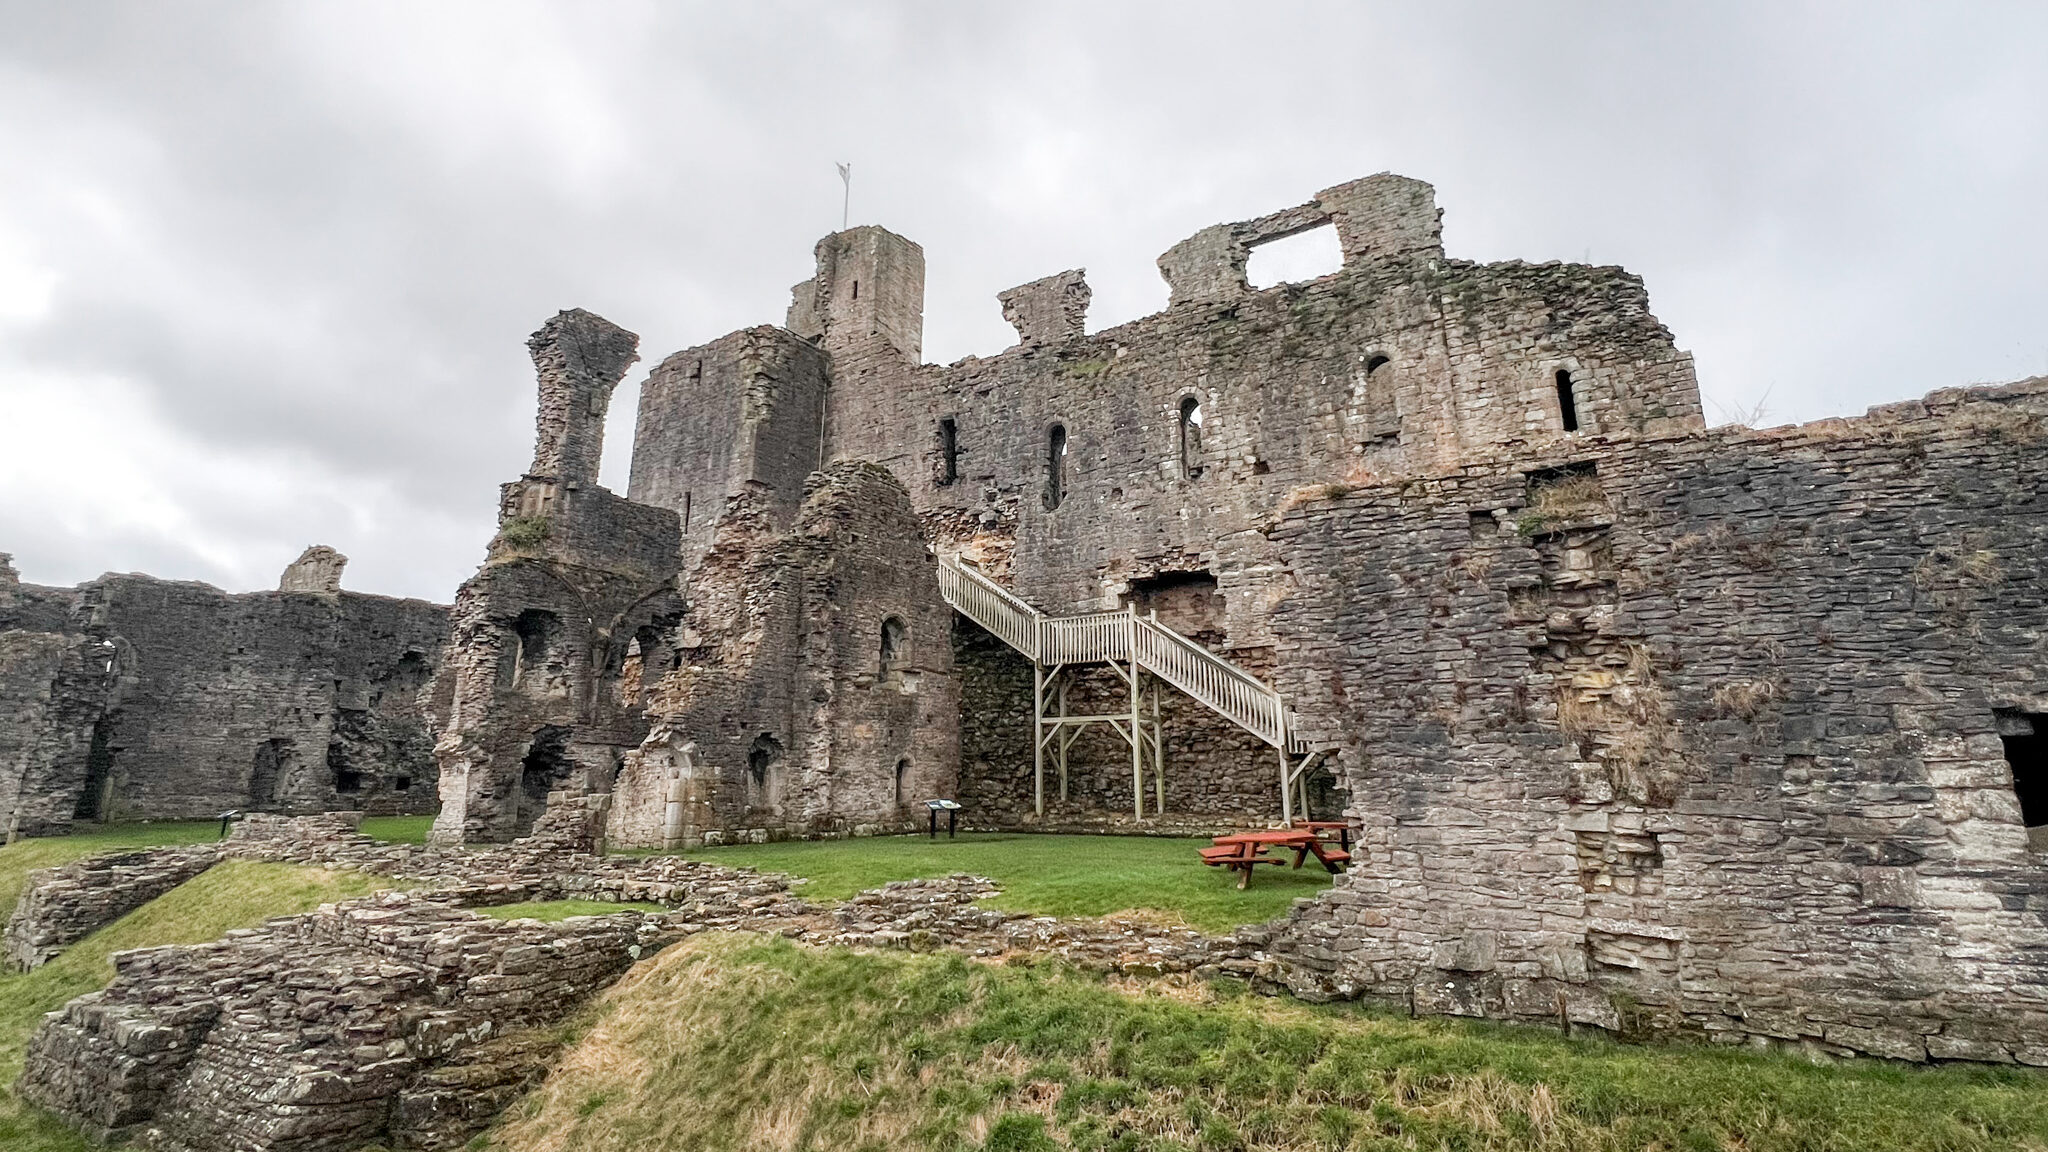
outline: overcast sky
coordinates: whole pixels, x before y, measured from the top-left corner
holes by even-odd
[[[966,4],[112,3],[0,0],[0,544],[30,581],[70,584],[112,569],[261,589],[308,543],[349,554],[348,588],[446,600],[482,557],[500,484],[531,458],[533,381],[523,339],[557,308],[585,306],[642,335],[642,359],[616,401],[605,476],[623,491],[638,376],[668,352],[749,324],[778,323],[817,238],[840,224],[839,160],[853,162],[852,216],[917,239],[928,255],[926,359],[943,363],[1010,344],[994,293],[1066,267],[1088,268],[1096,330],[1165,306],[1154,257],[1197,227],[1286,207],[1346,179],[1388,169],[1435,183],[1453,257],[1618,262],[1647,278],[1654,310],[1696,357],[1711,420],[1763,409],[1770,424],[1849,413],[1944,386],[2048,373],[2048,4],[1548,4]]]

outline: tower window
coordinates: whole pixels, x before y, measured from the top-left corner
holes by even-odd
[[[1183,398],[1180,406],[1179,429],[1179,445],[1181,466],[1184,477],[1191,480],[1199,478],[1203,471],[1202,440],[1203,418],[1199,399],[1193,396]]]
[[[1374,354],[1366,361],[1365,368],[1366,374],[1370,377],[1391,362],[1385,354]]]
[[[954,418],[948,417],[941,420],[939,426],[939,434],[941,458],[939,481],[941,485],[950,484],[958,479],[958,450],[957,425]]]
[[[881,627],[879,669],[882,676],[887,678],[897,674],[908,655],[907,626],[901,618],[892,616],[884,620]]]
[[[1064,500],[1064,459],[1067,453],[1067,434],[1063,425],[1055,424],[1048,431],[1047,444],[1046,479],[1043,498],[1045,508],[1049,511],[1057,509]]]
[[[894,773],[893,803],[900,807],[904,801],[907,776],[910,765],[909,761],[906,757],[897,762]]]
[[[1573,380],[1569,371],[1560,369],[1555,373],[1555,384],[1562,427],[1565,432],[1576,432],[1579,428],[1579,420],[1577,412]]]
[[[859,299],[859,283],[857,279],[852,282],[852,289],[851,298],[856,301]]]
[[[682,532],[689,533],[692,513],[692,494],[687,491],[684,495],[682,515]]]

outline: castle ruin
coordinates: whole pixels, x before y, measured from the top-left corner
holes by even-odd
[[[1261,218],[1202,229],[1160,256],[1167,310],[1091,335],[1085,275],[1066,271],[999,294],[1019,341],[999,354],[932,366],[921,359],[924,252],[876,226],[826,236],[785,318],[667,356],[643,380],[627,494],[596,482],[606,407],[639,351],[633,334],[581,310],[560,313],[530,340],[540,391],[534,463],[501,492],[498,535],[447,613],[383,644],[407,654],[431,631],[438,645],[406,704],[432,731],[438,844],[507,842],[569,796],[601,813],[609,844],[648,848],[912,830],[930,798],[956,798],[976,828],[1196,832],[1340,812],[1362,829],[1351,872],[1275,928],[1276,978],[1304,997],[1384,997],[1424,1012],[1687,1031],[1739,1042],[1810,1042],[1891,1057],[2048,1062],[2048,499],[2048,379],[1942,391],[1858,417],[1769,430],[1705,427],[1692,362],[1651,313],[1642,280],[1616,267],[1450,259],[1429,185],[1379,174]],[[89,778],[99,643],[152,649],[52,598],[1,587],[14,611],[0,691],[34,696],[47,720],[0,730],[17,811],[66,806]],[[1345,260],[1334,275],[1253,291],[1244,271],[1256,246],[1329,226]],[[312,563],[273,597],[283,606],[347,601]],[[238,729],[220,764],[248,762],[250,739],[319,742]]]

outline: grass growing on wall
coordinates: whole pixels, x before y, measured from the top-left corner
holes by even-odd
[[[1787,1057],[1677,1046],[1630,1046],[1505,1026],[1387,1016],[1348,1006],[1312,1006],[1186,982],[1120,985],[1054,965],[992,966],[954,957],[807,949],[755,937],[706,935],[673,947],[631,973],[589,1012],[590,1027],[545,1084],[479,1144],[499,1152],[660,1152],[805,1149],[971,1152],[1444,1149],[1526,1152],[1864,1152],[1877,1149],[1958,1152],[2048,1148],[2048,1077],[2036,1071],[1974,1067],[1910,1068],[1861,1061],[1826,1067]]]
[[[12,1094],[28,1038],[44,1013],[55,1010],[74,997],[102,988],[113,978],[111,954],[127,948],[214,941],[231,929],[254,926],[269,917],[310,911],[322,903],[361,896],[389,886],[389,881],[359,873],[234,860],[222,863],[70,947],[55,960],[33,972],[0,974],[0,1148],[13,1152],[80,1152],[93,1146],[43,1112],[22,1106]],[[17,851],[32,845],[72,842],[86,837],[69,837],[53,841],[28,841],[0,849],[0,868],[15,869]]]
[[[1216,934],[1246,923],[1261,923],[1287,911],[1294,898],[1314,896],[1332,879],[1312,858],[1299,870],[1268,866],[1259,871],[1246,891],[1236,889],[1236,874],[1201,865],[1196,849],[1209,846],[1208,839],[1018,834],[964,834],[955,839],[902,836],[728,846],[695,850],[687,855],[718,863],[784,872],[808,879],[798,892],[809,899],[838,900],[891,881],[967,872],[990,877],[1004,890],[988,902],[996,907],[1038,915],[1099,916],[1122,912],[1149,912]]]

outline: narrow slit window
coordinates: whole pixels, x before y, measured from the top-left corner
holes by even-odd
[[[954,418],[949,417],[941,420],[939,426],[939,436],[941,457],[939,483],[943,485],[955,482],[958,478],[958,442],[957,425]]]
[[[686,492],[684,498],[682,514],[682,532],[687,533],[690,529],[692,510],[692,493]]]
[[[905,797],[905,789],[910,763],[906,757],[898,761],[895,767],[894,774],[893,803],[899,807],[903,804]]]
[[[1047,443],[1046,480],[1044,492],[1044,505],[1047,511],[1057,510],[1064,498],[1064,459],[1067,453],[1067,432],[1062,425],[1055,424],[1048,430]]]
[[[1562,428],[1566,432],[1575,432],[1580,428],[1573,382],[1570,371],[1561,369],[1555,373],[1555,384]]]
[[[1200,477],[1203,471],[1202,440],[1203,418],[1199,399],[1193,396],[1188,396],[1182,400],[1180,407],[1179,430],[1180,460],[1184,477],[1191,480]]]

